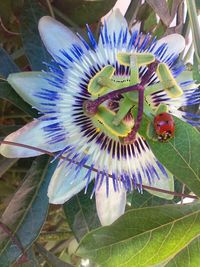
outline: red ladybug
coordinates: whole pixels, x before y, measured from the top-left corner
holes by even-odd
[[[162,142],[167,140],[173,137],[174,136],[175,126],[175,124],[172,115],[171,115],[168,113],[164,112],[159,114],[154,118],[154,125],[155,131],[158,137],[158,140],[162,141]]]

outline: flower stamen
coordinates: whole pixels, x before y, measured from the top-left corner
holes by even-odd
[[[130,86],[113,91],[101,96],[94,100],[88,100],[84,101],[83,106],[84,110],[86,113],[86,114],[91,116],[95,115],[98,111],[98,107],[104,102],[122,94],[134,91],[139,91],[144,89],[144,86],[138,84],[136,85]]]

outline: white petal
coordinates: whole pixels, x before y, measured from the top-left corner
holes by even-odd
[[[46,89],[54,91],[56,90],[54,86],[50,85],[50,84],[46,79],[51,77],[49,75],[42,72],[23,72],[19,73],[14,73],[9,75],[7,81],[21,97],[32,106],[41,111],[44,109],[44,106],[39,103],[45,102],[49,102],[46,100],[42,99],[37,96],[38,93],[42,92],[41,88],[42,89]]]
[[[166,53],[169,55],[175,54],[176,55],[180,54],[183,50],[185,47],[185,41],[184,37],[179,34],[177,34],[176,33],[164,37],[159,40],[158,41],[153,51],[154,52],[163,44],[167,44],[167,48],[168,48]]]
[[[4,140],[5,141],[15,142],[21,144],[29,145],[35,147],[46,150],[50,152],[54,152],[63,149],[66,144],[66,142],[65,141],[56,143],[57,144],[49,144],[45,135],[43,127],[47,126],[48,125],[53,122],[46,121],[34,120],[35,121],[29,123],[23,127],[7,136]],[[31,149],[5,144],[1,144],[0,149],[0,154],[1,154],[6,157],[10,158],[31,157],[43,154],[44,153],[40,152]]]
[[[167,170],[168,176],[169,177],[166,177],[161,174],[160,173],[160,178],[159,180],[155,178],[152,183],[153,184],[149,185],[148,181],[143,180],[143,185],[146,185],[160,189],[163,189],[169,191],[174,191],[174,179],[172,174],[168,171]],[[173,199],[174,196],[169,194],[156,191],[152,190],[148,190],[144,189],[153,195],[158,196],[158,197],[170,200]]]
[[[109,16],[106,21],[108,33],[112,38],[113,36],[114,31],[117,37],[118,36],[121,30],[121,28],[124,32],[128,29],[128,25],[126,20],[122,14],[121,13],[119,9],[115,9]]]
[[[62,58],[63,58],[63,53],[62,55],[61,51],[67,51],[71,48],[73,44],[75,45],[79,45],[85,52],[86,50],[82,42],[71,30],[66,27],[61,23],[51,17],[47,16],[45,16],[40,19],[38,28],[43,42],[50,54],[54,57],[58,56]]]
[[[78,193],[85,187],[87,183],[87,179],[83,179],[87,172],[87,169],[83,168],[82,169],[78,174],[79,175],[75,175],[76,171],[73,169],[68,168],[70,167],[66,167],[67,162],[62,162],[57,168],[54,173],[52,177],[48,188],[48,192],[49,202],[53,204],[62,204],[69,200],[70,198]]]
[[[100,221],[103,226],[110,225],[122,215],[124,214],[126,203],[126,192],[123,187],[122,185],[119,190],[120,191],[114,191],[114,189],[111,183],[113,182],[110,182],[109,190],[109,194],[107,197],[106,192],[106,182],[104,179],[104,181],[100,188],[96,190],[95,195],[96,199],[96,203],[97,213]]]

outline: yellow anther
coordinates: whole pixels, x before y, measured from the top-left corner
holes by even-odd
[[[131,57],[134,58],[135,58],[136,63],[138,67],[145,65],[147,65],[155,61],[155,58],[153,54],[149,53],[130,53],[120,52],[117,54],[117,58],[119,62],[121,65],[130,66],[131,62]]]
[[[115,117],[115,112],[112,111],[103,106],[101,106],[98,108],[98,112],[92,119],[100,124],[97,126],[103,131],[105,130],[110,132],[113,135],[119,137],[124,137],[128,135],[128,134],[131,130],[131,128],[127,126],[122,122],[118,125],[114,125],[113,122],[113,121]]]
[[[183,92],[181,88],[176,81],[173,76],[168,66],[164,63],[160,63],[157,68],[156,72],[159,79],[163,84],[164,85],[164,89],[170,98],[175,98],[180,97],[183,93]]]
[[[92,94],[90,95],[97,96],[106,90],[106,85],[105,87],[104,77],[108,84],[109,79],[114,75],[115,69],[113,66],[109,65],[106,65],[102,70],[97,73],[96,74],[90,81],[88,85],[88,92]],[[110,82],[112,82],[111,79]],[[104,82],[104,84],[102,83]]]

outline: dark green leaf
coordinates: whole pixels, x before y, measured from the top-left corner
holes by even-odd
[[[43,10],[43,9],[37,0],[26,0],[24,6],[22,14],[20,21],[22,38],[26,55],[31,65],[32,70],[39,70],[46,69],[43,62],[50,62],[51,58],[44,46],[41,39],[39,35],[38,26],[38,22],[41,17],[47,15],[47,12]]]
[[[148,267],[162,262],[181,251],[194,238],[200,234],[200,203],[194,203],[189,205],[170,205],[132,210],[127,212],[115,222],[111,225],[106,227],[102,227],[92,231],[83,238],[77,251],[77,255],[91,259],[101,266],[108,267],[116,267],[120,266],[127,267],[139,266]]]
[[[143,21],[147,19],[152,12],[154,10],[150,7],[152,6],[149,6],[146,2],[141,5],[137,14],[137,20],[139,21]]]
[[[0,48],[0,76],[5,77],[3,78],[7,78],[10,73],[18,72],[20,71],[16,64],[15,64],[11,58],[3,48]]]
[[[93,184],[91,185],[90,185],[87,191],[86,195],[83,190],[78,194],[72,198],[67,202],[63,205],[64,211],[67,218],[67,220],[77,239],[78,240],[79,240],[87,233],[93,229],[94,229],[100,226],[100,223],[97,214],[96,209],[95,198],[94,196],[91,200],[90,197],[93,188]]]
[[[131,205],[131,208],[141,208],[151,206],[156,206],[161,205],[168,204],[172,203],[172,201],[157,197],[151,194],[144,190],[144,191],[142,194],[136,191],[135,191],[128,196],[128,201]]]
[[[176,267],[180,266],[185,267],[183,266],[194,267],[199,267],[200,265],[200,237],[197,237],[190,243],[179,253],[164,265],[162,266],[165,267]]]
[[[193,192],[200,197],[200,152],[200,137],[199,133],[195,128],[188,124],[175,117],[174,118],[176,127],[175,132],[175,137],[167,142],[163,143],[156,141],[151,140],[146,136],[148,143],[155,155],[158,159],[164,166]]]
[[[42,156],[37,158],[34,162],[23,183],[14,195],[5,211],[2,216],[1,221],[6,226],[11,230],[13,234],[19,241],[25,250],[31,245],[38,236],[45,220],[47,215],[48,207],[48,203],[47,190],[50,179],[55,169],[57,163],[49,165],[51,159],[47,156]],[[18,245],[14,243],[10,236],[1,229],[0,232],[0,266],[5,267],[16,261],[22,254],[22,252]]]
[[[73,266],[68,263],[66,263],[55,256],[54,254],[47,250],[42,246],[38,243],[37,242],[36,247],[38,251],[46,260],[49,264],[51,264],[52,267],[71,267]]]
[[[14,164],[16,163],[18,159],[14,158],[6,158],[2,156],[0,156],[0,177]]]
[[[133,22],[136,17],[137,13],[142,2],[142,0],[132,0],[126,12],[125,17],[128,23]]]
[[[21,98],[12,88],[8,83],[9,82],[0,82],[0,98],[5,99],[12,103],[13,104],[18,107],[26,113],[33,117],[38,117],[37,111],[34,109]]]
[[[3,23],[7,23],[9,22],[11,17],[13,14],[12,15],[11,1],[9,0],[7,1],[0,1],[0,16],[3,21]]]
[[[170,204],[174,204],[180,201],[182,199],[179,197],[174,197],[174,199],[173,200],[169,200],[161,198],[151,194],[148,192],[144,190],[142,194],[135,190],[133,193],[129,194],[128,199],[131,205],[131,208],[141,208],[150,206],[154,206]],[[175,186],[174,191],[178,193],[182,193],[182,186],[183,186],[180,182],[175,179]],[[187,193],[189,193],[188,191]]]
[[[1,125],[0,138],[0,140],[4,139],[7,135],[15,131],[24,126],[25,125]]]
[[[77,0],[57,0],[53,2],[53,6],[55,7],[68,17],[75,23],[78,25],[83,26],[87,23],[89,24],[98,22],[99,19],[108,13],[115,4],[117,0],[108,0],[110,1],[104,0],[93,1]]]
[[[157,23],[157,20],[156,15],[154,11],[152,11],[148,17],[144,22],[143,29],[145,32],[149,32],[154,31],[152,30],[156,27]]]

